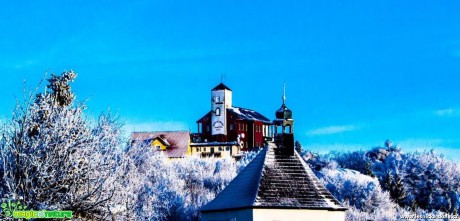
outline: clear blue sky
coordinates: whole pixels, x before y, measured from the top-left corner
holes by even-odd
[[[389,138],[406,150],[437,148],[451,159],[460,159],[460,1],[287,1],[263,1],[135,1],[131,3],[124,1],[5,1],[0,8],[0,118],[9,118],[15,103],[15,96],[21,96],[24,78],[30,88],[35,86],[46,73],[58,73],[71,68],[79,74],[73,88],[80,100],[88,99],[89,114],[94,117],[109,107],[120,114],[127,124],[127,130],[153,130],[196,129],[195,121],[210,109],[210,89],[220,82],[221,73],[225,74],[224,82],[234,91],[234,105],[255,109],[271,119],[281,104],[282,83],[287,83],[287,104],[294,112],[296,137],[305,147],[317,151],[366,149],[381,144]]]

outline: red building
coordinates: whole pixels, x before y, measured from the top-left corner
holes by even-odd
[[[213,144],[216,146],[220,144],[236,143],[242,151],[251,150],[255,147],[260,147],[264,146],[264,142],[273,138],[272,124],[271,120],[256,111],[250,109],[232,106],[232,90],[222,83],[221,83],[211,90],[211,110],[197,121],[198,133],[192,135],[192,142],[196,144],[202,143]]]

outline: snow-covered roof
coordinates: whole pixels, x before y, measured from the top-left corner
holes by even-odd
[[[169,142],[168,142],[166,138],[162,138],[161,136],[154,138],[157,139],[162,143],[163,143],[163,145],[170,147],[171,146]]]
[[[272,122],[268,118],[261,114],[256,111],[250,109],[239,107],[228,107],[230,108],[226,108],[228,114],[234,114],[237,118],[241,120],[260,121],[264,123],[270,124]],[[209,111],[209,112],[198,120],[196,121],[198,122],[202,121],[205,118],[209,118],[212,112],[213,111]]]
[[[186,154],[190,140],[190,131],[156,131],[154,132],[133,132],[131,135],[131,140],[135,143],[142,142],[146,142],[152,141],[157,138],[165,142],[165,145],[169,146],[165,151],[168,157],[173,158],[184,157]]]
[[[267,118],[261,114],[256,111],[250,109],[239,107],[230,107],[226,109],[228,110],[228,111],[237,115],[238,117],[239,118],[245,120],[250,120],[261,121],[265,123],[271,123],[271,121]]]
[[[297,153],[292,156],[277,154],[275,144],[270,143],[268,147],[264,148],[246,167],[214,200],[201,208],[201,212],[208,212],[250,208],[269,208],[290,209],[294,208],[301,209],[338,210],[342,211],[346,209],[326,189],[308,166]]]

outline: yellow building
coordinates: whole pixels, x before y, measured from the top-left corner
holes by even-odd
[[[166,151],[169,147],[170,149],[170,145],[169,143],[165,138],[160,135],[161,136],[156,137],[151,143],[152,148],[159,151]]]
[[[147,146],[151,147],[154,151],[161,151],[165,153],[169,158],[182,158],[190,154],[190,131],[156,131],[154,132],[133,132],[131,135],[131,141],[132,145],[140,145]]]
[[[239,145],[237,145],[237,142],[208,142],[206,143],[191,143],[190,146],[190,155],[205,157],[233,157],[238,156],[241,152]]]
[[[132,132],[131,139],[132,145],[142,145],[150,148],[155,151],[162,151],[170,158],[182,158],[186,156],[213,157],[234,157],[241,154],[240,146],[235,142],[218,142],[196,143],[191,143],[191,136],[194,136],[188,131],[158,131],[154,132]]]

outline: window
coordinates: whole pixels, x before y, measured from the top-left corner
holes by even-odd
[[[206,148],[203,148],[203,152],[206,152]]]
[[[156,150],[160,150],[161,149],[160,145],[157,145],[155,146]]]
[[[226,151],[230,151],[230,147],[228,145],[226,148]]]
[[[230,130],[233,130],[234,128],[234,126],[232,122],[230,125]]]
[[[246,124],[245,127],[245,131],[248,131],[248,128]]]
[[[292,129],[291,125],[287,125],[285,129],[286,133],[292,133]]]
[[[219,107],[218,106],[215,110],[215,114],[216,116],[220,116],[221,115],[221,111]]]
[[[219,151],[223,151],[223,147],[219,147],[218,149]]]
[[[200,152],[200,148],[197,148],[197,152]]]
[[[210,126],[208,124],[206,127],[206,131],[209,132],[210,130]]]

